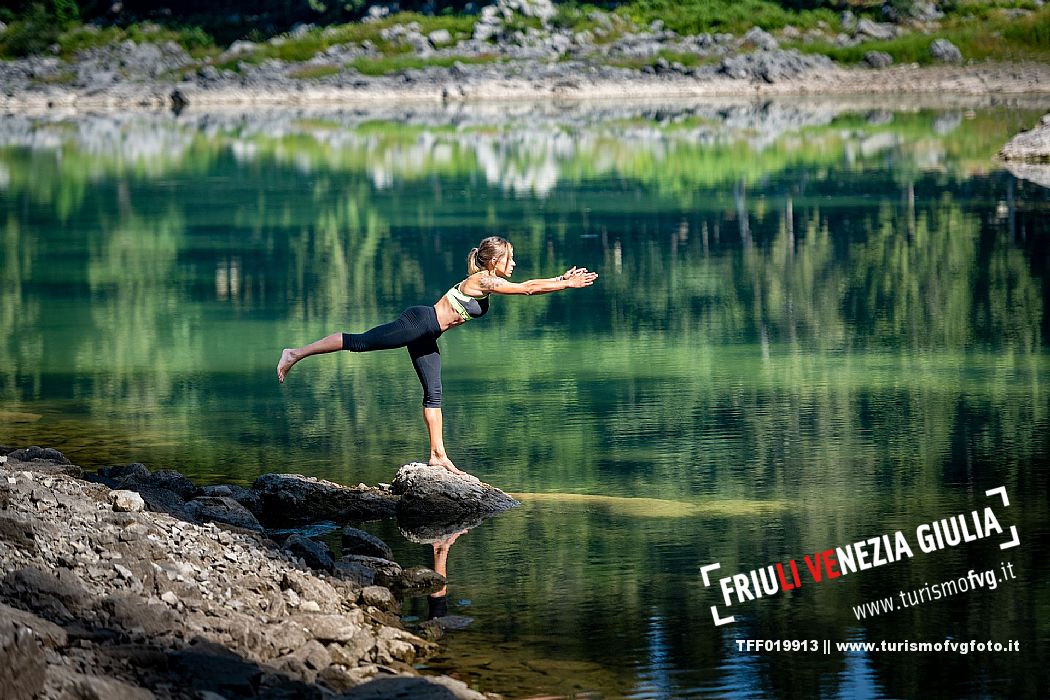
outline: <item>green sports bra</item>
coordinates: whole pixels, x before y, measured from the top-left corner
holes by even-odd
[[[481,297],[475,297],[467,295],[460,291],[460,282],[449,289],[446,294],[454,310],[466,321],[483,316],[487,311],[489,307],[489,303],[488,294]]]

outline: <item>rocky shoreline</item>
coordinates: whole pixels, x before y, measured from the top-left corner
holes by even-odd
[[[424,538],[456,529],[517,504],[509,496],[478,481],[453,477],[440,468],[405,464],[391,486],[345,486],[297,475],[264,474],[248,489],[234,485],[197,486],[173,470],[150,471],[138,463],[86,473],[56,450],[33,447],[20,450],[0,447],[0,556],[5,564],[0,583],[0,649],[8,660],[0,674],[6,698],[289,698],[451,697],[477,700],[486,697],[447,677],[419,676],[412,666],[433,653],[442,628],[440,618],[407,630],[399,619],[400,597],[434,591],[444,585],[444,577],[424,567],[400,568],[383,542],[349,525],[342,532],[342,556],[337,560],[327,546],[296,529],[322,520],[359,521],[398,516],[402,531]]]
[[[0,62],[0,112],[27,113],[54,110],[194,109],[236,105],[316,105],[430,102],[679,98],[720,96],[922,94],[991,95],[1050,94],[1050,65],[1042,63],[964,63],[965,56],[947,40],[929,38],[930,66],[896,65],[886,52],[867,51],[862,67],[843,68],[823,55],[798,50],[813,41],[845,47],[932,30],[933,20],[915,26],[857,18],[845,11],[836,27],[828,24],[804,31],[787,26],[775,36],[756,27],[740,36],[724,33],[679,36],[658,21],[642,28],[615,14],[592,11],[592,29],[574,32],[551,23],[556,11],[548,0],[500,0],[483,8],[470,36],[452,36],[446,29],[424,33],[417,22],[384,26],[374,37],[395,54],[385,53],[372,40],[341,41],[338,28],[302,27],[261,44],[238,40],[218,56],[197,60],[176,42],[140,43],[131,40],[79,50],[71,57],[39,56]],[[309,36],[323,48],[306,61],[286,61],[271,57],[277,47]],[[389,62],[387,74],[370,75],[360,61]]]
[[[473,101],[614,100],[724,97],[896,95],[957,95],[961,96],[1050,94],[1050,66],[1038,63],[927,67],[901,66],[875,70],[846,69],[833,66],[807,67],[771,80],[762,77],[781,61],[774,51],[748,54],[745,77],[733,77],[711,68],[686,74],[669,67],[666,72],[644,73],[623,68],[590,66],[571,62],[554,64],[524,62],[519,65],[479,66],[469,65],[406,71],[397,77],[365,77],[307,81],[290,78],[220,79],[211,83],[149,81],[127,82],[100,89],[53,85],[9,90],[0,96],[0,111],[8,113],[46,113],[54,111],[173,110],[241,106],[359,105],[393,103],[441,103]]]

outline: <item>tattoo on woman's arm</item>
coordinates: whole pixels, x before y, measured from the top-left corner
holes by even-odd
[[[479,283],[483,291],[491,291],[506,284],[505,280],[496,276],[485,276],[480,279]]]

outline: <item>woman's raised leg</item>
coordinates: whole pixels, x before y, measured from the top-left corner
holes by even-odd
[[[277,368],[277,376],[282,384],[290,368],[300,360],[311,355],[335,352],[343,349],[343,333],[334,333],[322,339],[300,348],[285,348],[282,352]]]
[[[284,348],[277,367],[277,376],[281,383],[293,365],[300,360],[311,355],[347,350],[354,352],[363,352],[403,347],[414,341],[423,337],[429,332],[427,310],[433,316],[433,307],[419,307],[407,308],[396,320],[380,325],[360,334],[342,333],[335,333],[301,348]]]

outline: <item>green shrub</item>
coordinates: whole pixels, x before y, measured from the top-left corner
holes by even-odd
[[[1000,13],[983,22],[957,20],[946,22],[942,30],[930,35],[912,33],[887,41],[870,41],[850,47],[840,47],[824,42],[808,44],[797,43],[792,45],[804,52],[824,54],[841,63],[854,64],[862,62],[866,53],[872,50],[883,51],[891,55],[896,63],[930,64],[933,60],[928,49],[935,38],[945,38],[957,46],[966,60],[986,60],[1019,61],[1027,60],[1050,61],[1050,6],[1028,16],[1005,20]]]
[[[339,66],[329,65],[310,65],[293,69],[289,72],[289,76],[293,78],[304,79],[318,79],[338,74],[343,70]]]
[[[21,18],[11,23],[6,32],[0,35],[0,56],[18,57],[45,53],[52,44],[56,43],[62,28],[44,4],[34,3]]]
[[[413,55],[405,55],[374,58],[358,58],[348,65],[365,75],[376,76],[395,74],[410,69],[420,69],[428,67],[449,67],[458,62],[469,64],[491,63],[499,59],[494,55],[483,54],[476,56],[454,56],[423,58]]]
[[[768,30],[775,30],[790,25],[803,29],[816,26],[820,21],[837,24],[837,16],[831,10],[821,9],[797,11],[786,9],[779,4],[768,0],[638,0],[620,8],[616,11],[645,27],[655,20],[662,20],[667,28],[681,34],[695,34],[703,32],[723,32],[742,33],[755,26]]]

